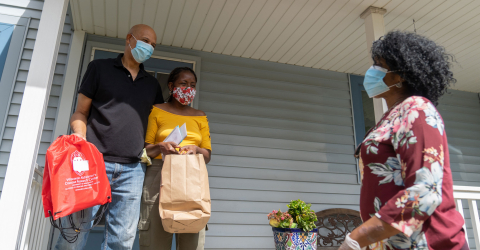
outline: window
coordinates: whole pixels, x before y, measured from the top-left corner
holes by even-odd
[[[195,62],[178,61],[174,59],[169,60],[169,58],[161,58],[153,56],[151,58],[143,63],[146,71],[157,79],[161,87],[164,99],[166,102],[170,95],[168,87],[168,76],[172,70],[178,67],[187,67],[191,68],[195,71]],[[120,51],[104,50],[98,48],[94,48],[93,56],[92,60],[96,59],[115,58],[121,53]]]
[[[349,75],[350,79],[351,94],[352,100],[352,105],[354,117],[355,139],[355,148],[362,142],[366,134],[371,128],[375,126],[375,117],[373,99],[369,98],[363,86],[364,76]],[[357,160],[357,179],[358,183],[361,183],[360,170]]]
[[[0,14],[0,138],[9,137],[14,135],[6,135],[3,133],[9,133],[13,131],[7,130],[8,124],[7,126],[8,110],[10,109],[11,101],[13,97],[16,78],[17,76],[17,72],[21,58],[25,36],[27,31],[28,18],[16,17],[8,15]]]
[[[14,29],[14,25],[10,24],[8,24],[0,23],[0,79],[1,79],[3,72],[4,67],[8,52],[10,43]]]
[[[363,76],[350,75],[351,90],[353,110],[354,114],[355,137],[356,143],[355,147],[362,142],[366,132],[372,128],[375,124],[375,117],[374,110],[373,99],[369,98],[363,86]]]

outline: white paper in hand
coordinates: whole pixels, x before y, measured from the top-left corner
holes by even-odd
[[[185,122],[180,128],[180,132],[182,137],[182,142],[186,137],[187,135],[186,124]]]
[[[183,124],[181,128],[180,128],[177,126],[173,129],[171,133],[165,138],[164,142],[173,142],[177,144],[179,144],[186,138],[187,134],[186,128],[186,124]]]

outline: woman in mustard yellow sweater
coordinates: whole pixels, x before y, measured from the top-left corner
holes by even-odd
[[[140,250],[171,250],[173,234],[164,231],[158,209],[159,203],[159,195],[161,176],[161,171],[163,164],[162,155],[185,153],[190,154],[202,154],[207,164],[211,159],[211,142],[208,121],[204,112],[187,106],[194,100],[197,77],[193,70],[187,67],[175,68],[169,75],[168,84],[171,94],[167,103],[154,105],[149,119],[145,142],[147,155],[153,159],[151,166],[147,167],[143,189],[139,226],[140,236]],[[177,250],[204,250],[205,228],[197,234],[176,234]],[[180,126],[186,123],[187,137],[178,145],[173,142],[162,142],[176,126]]]

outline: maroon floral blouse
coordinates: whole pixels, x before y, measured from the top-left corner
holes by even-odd
[[[360,167],[362,182],[360,201],[360,211],[363,222],[375,216],[402,232],[383,241],[371,245],[370,249],[447,249],[456,250],[461,249],[465,242],[465,235],[462,228],[464,223],[462,216],[456,211],[453,195],[453,183],[450,165],[447,139],[442,118],[432,103],[423,97],[414,96],[407,99],[387,113],[366,137],[361,146],[360,157]]]

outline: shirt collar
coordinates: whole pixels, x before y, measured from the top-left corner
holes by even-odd
[[[123,64],[121,60],[124,55],[122,52],[121,54],[119,54],[115,60],[114,65],[117,67],[122,68],[124,67]],[[143,71],[144,71],[144,66],[142,62],[139,66],[140,70]]]
[[[126,69],[123,65],[122,61],[121,60],[124,55],[123,53],[122,53],[118,55],[114,62],[114,66],[123,69],[127,70]],[[142,62],[139,66],[140,69],[138,74],[137,77],[138,78],[139,76],[143,77],[147,74],[145,70],[144,71],[144,66]]]

